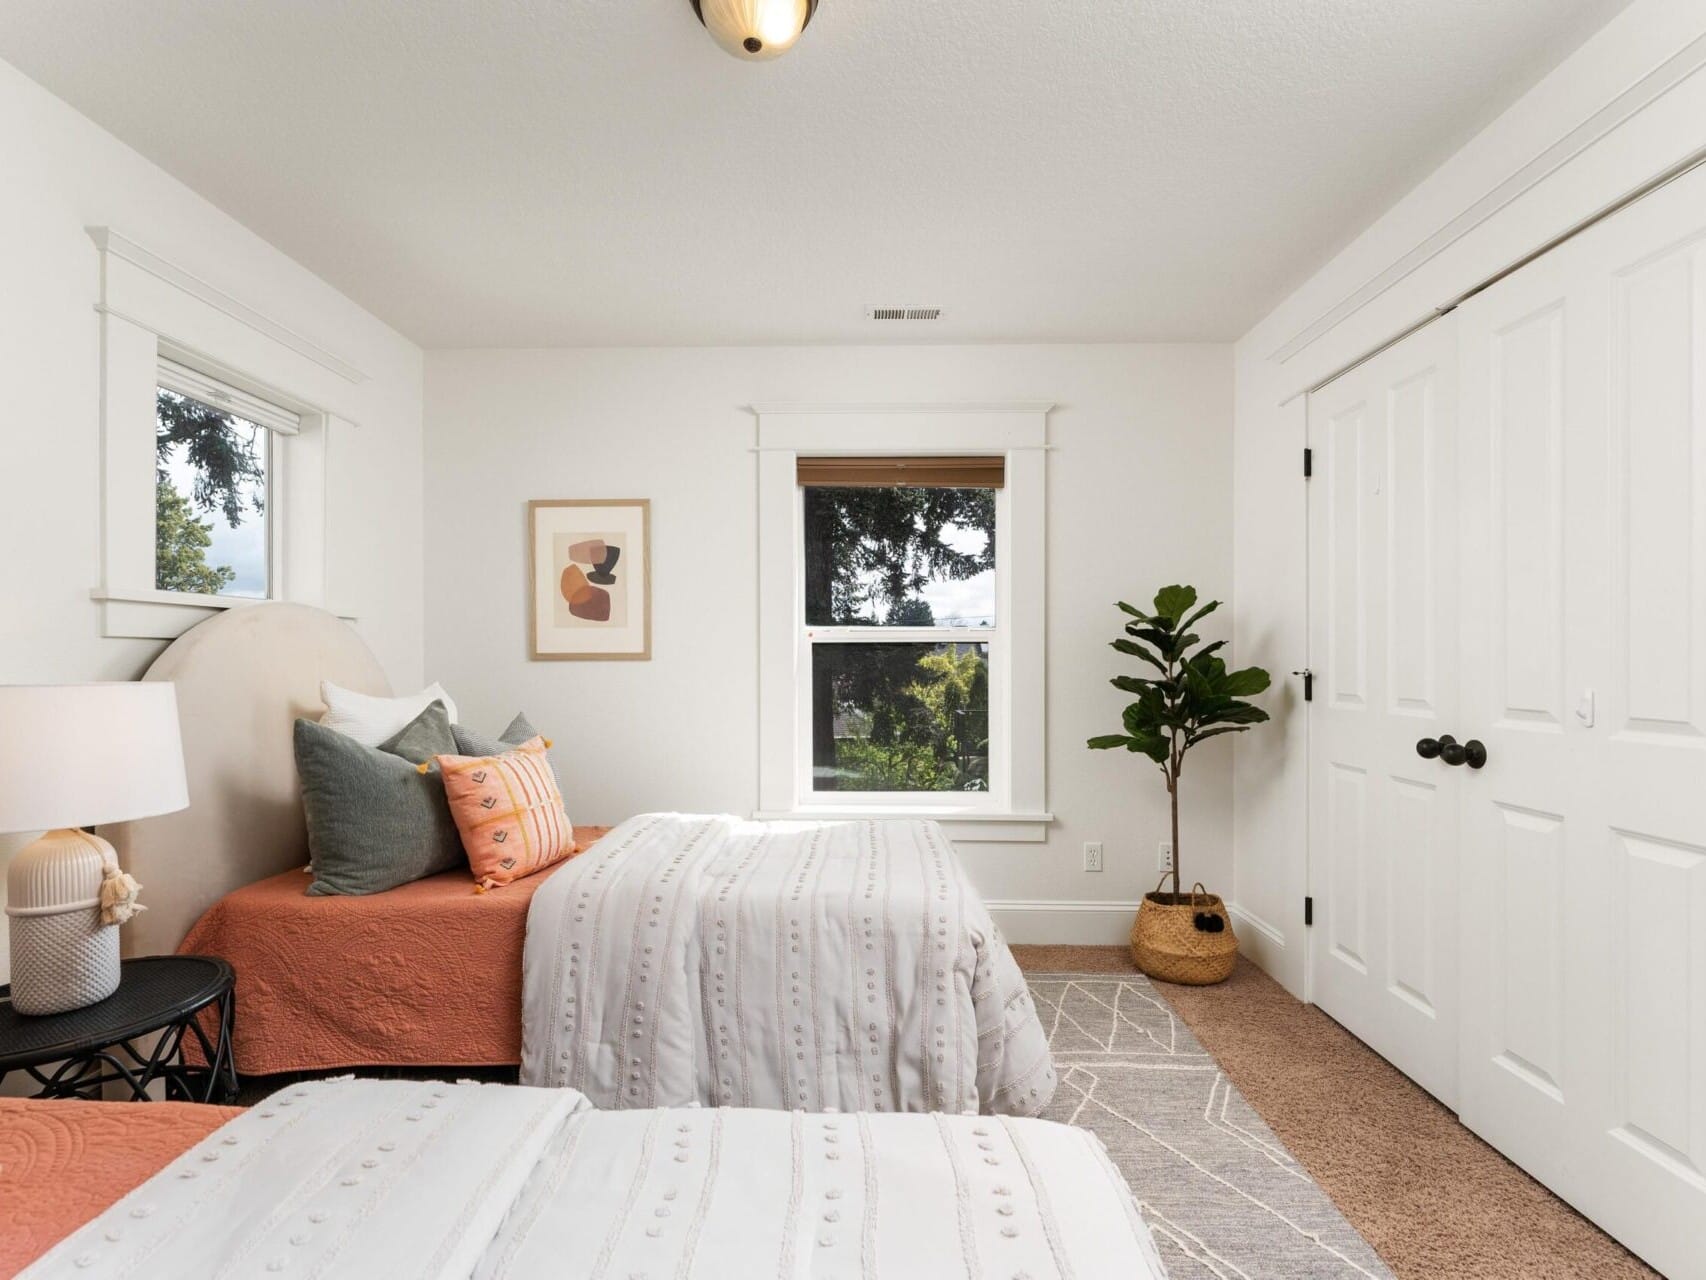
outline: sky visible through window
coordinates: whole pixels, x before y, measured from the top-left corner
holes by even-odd
[[[159,463],[169,484],[188,505],[188,515],[206,528],[210,544],[200,553],[205,564],[213,569],[228,568],[233,576],[215,594],[262,599],[268,596],[268,543],[265,511],[256,509],[256,498],[266,501],[265,471],[268,464],[269,433],[257,424],[227,415],[228,431],[237,439],[251,444],[263,474],[261,480],[245,479],[236,485],[243,507],[239,521],[234,526],[218,506],[206,511],[194,499],[198,470],[184,446],[172,447]]]
[[[935,625],[953,627],[993,627],[995,623],[995,572],[991,569],[961,580],[935,576],[923,584],[917,596],[930,606]],[[942,528],[941,541],[954,550],[967,555],[981,555],[988,546],[989,538],[985,531],[950,523]],[[857,575],[866,592],[866,605],[860,612],[878,622],[880,593],[874,589],[881,579],[876,572]]]

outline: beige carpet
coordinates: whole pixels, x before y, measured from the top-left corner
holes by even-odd
[[[1577,1277],[1606,1280],[1657,1275],[1462,1126],[1452,1114],[1320,1011],[1303,1005],[1255,966],[1242,962],[1232,980],[1218,987],[1196,988],[1156,983],[1155,988],[1175,1008],[1248,1102],[1401,1280],[1506,1280]],[[1134,972],[1127,951],[1118,947],[1013,946],[1021,967],[1032,972]]]

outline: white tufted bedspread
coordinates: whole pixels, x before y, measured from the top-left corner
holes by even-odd
[[[1089,1132],[1040,1120],[936,1115],[841,1115],[703,1108],[599,1113],[570,1090],[349,1080],[297,1086],[233,1119],[26,1270],[28,1279],[140,1277],[478,1278],[482,1280],[736,1280],[1018,1278],[1029,1280],[1156,1280],[1165,1275],[1124,1182]]]
[[[1034,1115],[1048,1103],[1057,1084],[1048,1045],[1020,971],[938,823],[921,821],[757,822],[728,817],[649,813],[622,823],[538,890],[530,907],[523,973],[523,1084],[573,1087],[602,1108],[707,1105],[841,1111],[934,1111]]]

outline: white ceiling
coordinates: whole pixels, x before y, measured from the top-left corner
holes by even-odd
[[[796,50],[774,64],[741,64],[714,47],[683,0],[4,0],[0,55],[417,341],[430,347],[865,341],[1231,339],[1627,2],[1623,0],[826,0]],[[884,327],[863,317],[867,305],[942,305],[942,321]]]

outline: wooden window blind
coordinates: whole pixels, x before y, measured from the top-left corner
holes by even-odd
[[[925,456],[883,457],[800,457],[797,462],[797,481],[802,486],[863,487],[914,486],[927,487],[1001,489],[1004,483],[1004,456],[929,457]]]

